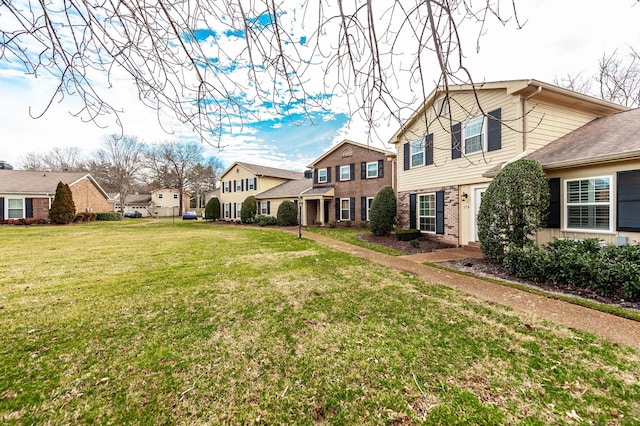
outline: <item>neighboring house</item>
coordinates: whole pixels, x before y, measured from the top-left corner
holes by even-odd
[[[90,174],[84,173],[52,172],[40,172],[2,169],[0,173],[0,220],[28,218],[41,219],[48,219],[48,213],[55,195],[56,189],[59,182],[66,183],[70,188],[77,213],[84,212],[110,212],[114,210],[113,204],[106,193]]]
[[[312,187],[312,182],[310,178],[288,181],[268,190],[256,195],[257,203],[257,215],[269,215],[277,218],[278,207],[279,208],[283,201],[291,201],[297,206],[299,201],[300,195]]]
[[[247,197],[252,196],[256,196],[261,193],[289,181],[304,179],[304,173],[241,162],[234,162],[228,169],[223,172],[220,178],[221,185],[219,197],[221,205],[221,216],[222,220],[231,221],[239,221],[242,204]]]
[[[213,198],[220,198],[221,189],[219,188],[216,189],[208,192],[204,194],[204,198],[205,206],[206,208],[206,204]]]
[[[492,179],[485,172],[497,165],[523,157],[595,119],[623,111],[628,108],[535,80],[514,80],[471,85],[448,86],[448,97],[442,90],[435,90],[392,138],[390,142],[396,146],[398,155],[397,187],[399,222],[401,228],[416,228],[448,243],[463,245],[477,241],[476,219],[481,198]]]
[[[556,238],[568,238],[575,239],[598,238],[608,243],[624,244],[640,240],[640,109],[634,109],[594,120],[558,139],[526,157],[539,161],[549,180],[551,199],[547,228],[537,232],[536,237],[538,243],[544,243]],[[486,174],[493,176],[498,172],[499,166]]]
[[[313,187],[302,194],[304,204],[303,225],[320,224],[349,221],[353,223],[365,222],[369,220],[369,214],[371,203],[379,189],[386,185],[394,186],[395,162],[395,153],[347,140],[344,140],[309,165],[313,174]]]
[[[151,191],[151,200],[149,206],[149,214],[156,217],[162,217],[179,216],[183,212],[189,210],[190,199],[189,194],[185,193],[183,197],[182,210],[180,208],[180,192],[178,189],[168,188],[162,188]]]
[[[142,217],[147,217],[152,215],[154,210],[152,204],[151,205],[152,195],[150,194],[128,194],[125,200],[123,212],[129,211],[131,210],[135,211],[139,211],[142,215]]]

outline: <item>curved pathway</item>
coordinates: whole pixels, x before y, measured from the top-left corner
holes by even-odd
[[[370,250],[309,232],[304,232],[303,237],[316,241],[328,247],[379,263],[394,269],[412,274],[426,281],[452,287],[483,300],[498,303],[529,314],[575,329],[592,333],[612,342],[633,347],[640,350],[640,322],[626,319],[573,304],[489,282],[479,278],[471,277],[432,267],[422,264],[427,261],[436,262],[460,258],[473,257],[467,248],[441,250],[430,254],[403,256],[392,256]]]

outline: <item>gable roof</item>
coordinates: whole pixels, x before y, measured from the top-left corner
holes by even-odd
[[[393,152],[363,144],[346,139],[345,139],[333,147],[332,147],[319,157],[311,163],[308,167],[311,168],[330,154],[336,151],[341,147],[346,144],[348,144],[368,150],[378,152],[387,156],[391,156],[395,157],[397,155]]]
[[[18,170],[0,170],[0,193],[31,194],[41,194],[54,195],[59,181],[71,186],[84,179],[90,180],[104,195],[109,200],[109,196],[104,190],[95,180],[91,175],[85,172],[74,173],[68,172],[42,172]]]
[[[595,119],[581,127],[557,139],[546,146],[530,154],[524,158],[537,160],[544,169],[572,167],[633,158],[640,158],[640,109],[635,109]]]
[[[628,107],[620,105],[587,95],[534,79],[523,79],[519,80],[509,80],[471,84],[453,85],[448,86],[448,92],[481,91],[503,89],[507,95],[525,97],[535,94],[535,100],[544,99],[558,104],[562,104],[577,110],[589,111],[594,114],[602,116],[628,110]],[[391,137],[389,143],[394,144],[399,143],[404,132],[426,113],[427,109],[433,106],[435,101],[444,93],[444,88],[440,86],[433,90],[411,116],[401,125],[399,130]]]
[[[253,164],[241,162],[236,161],[221,174],[221,178],[231,171],[235,166],[241,166],[247,169],[257,176],[272,177],[291,180],[300,179],[304,179],[304,174],[300,172],[296,172],[288,170]]]
[[[313,186],[311,179],[301,179],[299,180],[291,180],[283,183],[275,187],[260,193],[256,195],[256,199],[263,200],[263,199],[286,198],[297,198],[305,191],[309,189]]]

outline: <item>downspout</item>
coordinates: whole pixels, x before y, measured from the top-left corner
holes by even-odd
[[[528,100],[542,91],[542,86],[537,86],[537,90],[523,99],[523,152],[526,152],[528,149]]]

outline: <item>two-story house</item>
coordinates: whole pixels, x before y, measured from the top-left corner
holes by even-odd
[[[148,210],[151,215],[157,217],[164,217],[177,216],[181,215],[184,211],[189,210],[189,194],[184,193],[182,199],[182,206],[180,206],[180,190],[173,188],[162,188],[151,191],[151,199]]]
[[[395,162],[395,157],[394,153],[348,140],[344,140],[329,150],[308,166],[313,172],[313,187],[302,194],[302,199],[304,203],[302,223],[304,225],[346,222],[356,223],[368,221],[371,202],[380,188],[387,185],[394,186]]]
[[[241,162],[234,162],[231,166],[224,171],[220,177],[221,189],[219,196],[221,207],[221,220],[232,221],[240,220],[242,204],[247,197],[252,196],[256,196],[261,193],[289,181],[304,179],[304,173]],[[269,214],[275,217],[275,213],[271,214],[271,205],[269,202]],[[266,208],[268,200],[264,200]]]
[[[524,157],[598,117],[605,117],[628,108],[535,80],[515,80],[469,85],[449,86],[447,91],[435,89],[422,105],[389,141],[396,146],[398,158],[397,190],[400,227],[418,229],[448,243],[462,245],[477,241],[476,219],[481,199],[491,180],[486,172],[498,165]]]

